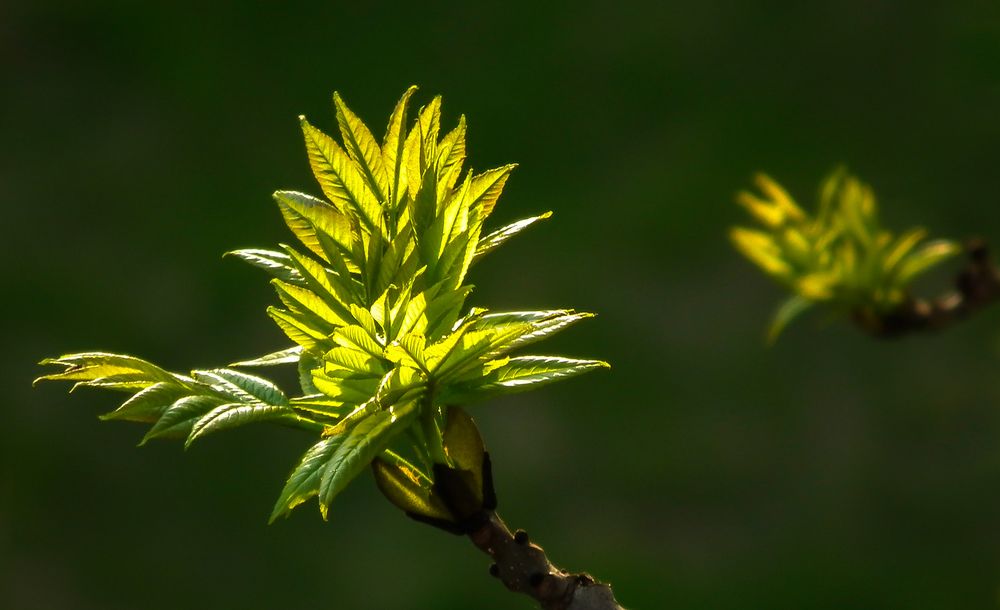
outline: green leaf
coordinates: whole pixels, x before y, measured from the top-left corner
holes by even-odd
[[[790,220],[794,222],[799,222],[805,219],[805,214],[797,205],[785,190],[768,176],[762,173],[758,173],[754,177],[755,184],[771,203],[781,209],[785,216]]]
[[[497,330],[477,330],[463,333],[457,342],[452,343],[452,347],[436,362],[432,362],[432,371],[438,381],[447,381],[455,377],[460,377],[463,373],[479,364],[490,353],[498,338]],[[431,352],[436,356],[439,350]]]
[[[325,302],[329,309],[329,318],[323,317],[329,322],[335,325],[342,325],[351,324],[355,322],[348,306],[353,300],[355,296],[341,278],[334,272],[307,256],[301,254],[290,247],[285,247],[294,264],[306,281],[309,289]]]
[[[437,175],[432,171],[426,171],[408,209],[413,231],[417,237],[420,247],[422,261],[429,266],[434,266],[440,253],[441,239],[440,231],[434,232],[430,230],[437,215],[438,187]]]
[[[427,323],[425,333],[428,339],[434,341],[439,339],[452,328],[458,319],[465,301],[472,290],[472,286],[467,285],[450,292],[446,291],[444,295],[436,297],[428,306],[426,312]]]
[[[140,446],[155,438],[184,438],[189,434],[197,420],[224,401],[216,397],[200,395],[182,398],[173,403],[141,440]]]
[[[786,261],[782,258],[781,251],[772,237],[764,232],[737,227],[730,230],[730,238],[735,247],[745,256],[769,274],[780,279],[786,279],[791,273],[791,268]]]
[[[399,364],[423,371],[427,372],[427,365],[424,354],[424,350],[426,343],[423,335],[415,334],[410,334],[394,342],[386,348],[386,358],[397,364]]]
[[[460,321],[455,323],[455,327],[449,332],[444,334],[443,337],[426,347],[425,356],[430,368],[436,373],[443,361],[451,356],[453,352],[457,351],[463,339],[478,321],[482,314],[482,310],[475,310]]]
[[[388,311],[383,310],[383,315],[389,323],[388,327],[384,329],[386,342],[390,342],[400,335],[403,325],[407,321],[406,313],[409,309],[410,302],[411,304],[413,287],[418,279],[410,279],[401,289],[396,290],[391,286],[383,305],[389,305]]]
[[[438,145],[436,152],[438,156],[436,172],[445,192],[453,188],[461,172],[466,156],[466,136],[467,128],[465,116],[461,114],[457,127],[445,136]]]
[[[956,243],[944,240],[933,240],[908,256],[900,263],[898,272],[895,279],[897,285],[903,286],[933,267],[961,252],[960,246]]]
[[[211,370],[193,372],[193,376],[200,381],[204,382],[233,399],[240,402],[258,402],[270,405],[288,405],[288,397],[274,384],[266,379],[231,369],[220,368]]]
[[[270,517],[269,522],[273,523],[280,516],[286,516],[293,509],[310,498],[318,494],[320,482],[324,468],[336,450],[344,440],[344,436],[335,436],[322,439],[311,447],[303,456],[298,464],[289,476]]]
[[[341,135],[348,153],[360,169],[369,187],[379,202],[386,202],[389,191],[389,181],[382,159],[381,150],[368,128],[346,105],[338,92],[334,92],[334,101],[337,119]]]
[[[483,501],[483,468],[485,449],[485,444],[473,419],[461,407],[453,406],[448,408],[446,423],[443,433],[443,442],[445,451],[449,459],[456,468],[467,472],[471,475],[472,481],[471,489],[475,494],[475,498],[480,505]]]
[[[151,424],[156,422],[168,408],[178,400],[190,393],[189,389],[171,382],[159,382],[138,392],[115,410],[101,416],[101,420],[120,420]]]
[[[310,124],[304,117],[299,117],[312,170],[324,193],[341,212],[357,217],[367,234],[385,232],[380,206],[374,194],[362,177],[356,165],[334,140]]]
[[[39,377],[34,381],[51,380],[80,381],[79,385],[91,385],[100,387],[103,380],[114,380],[109,384],[104,385],[113,389],[139,389],[150,386],[158,382],[183,382],[183,378],[173,375],[146,361],[132,356],[99,352],[87,352],[67,355],[54,359],[43,360],[41,364],[63,366],[65,370]]]
[[[410,130],[405,145],[405,162],[407,174],[407,185],[411,199],[416,199],[417,191],[427,170],[431,168],[433,162],[436,157],[435,152],[440,123],[441,96],[435,96],[429,104],[421,109],[414,127]]]
[[[351,347],[338,346],[325,353],[323,357],[325,372],[332,373],[337,369],[342,369],[356,374],[381,378],[386,372],[383,357],[376,357],[364,351]]]
[[[875,298],[882,292],[878,289],[885,283],[886,273],[884,262],[886,254],[891,245],[892,237],[888,232],[880,232],[872,237],[859,270],[858,284],[865,292],[872,293]]]
[[[743,207],[757,220],[766,226],[773,229],[781,226],[786,218],[784,211],[780,206],[771,201],[765,201],[746,191],[740,191],[735,198],[736,202]]]
[[[540,215],[523,219],[505,226],[498,230],[491,233],[480,239],[476,248],[472,261],[473,263],[486,254],[502,245],[508,240],[530,226],[539,221],[547,219],[552,216],[552,212],[547,212]]]
[[[328,261],[332,261],[341,258],[347,259],[351,267],[357,268],[363,263],[353,257],[353,239],[351,221],[335,207],[322,200],[302,193],[291,191],[276,191],[273,196],[289,228],[308,249],[318,256]],[[331,252],[321,238],[325,236],[335,245],[335,251]]]
[[[524,391],[556,381],[579,375],[597,369],[610,368],[606,362],[591,360],[581,360],[552,356],[523,356],[512,358],[485,376],[474,378],[463,383],[456,383],[446,396],[451,400],[479,400],[499,395]]]
[[[336,327],[346,323],[344,316],[330,307],[325,300],[310,289],[291,285],[275,279],[272,284],[282,303],[310,326],[325,335],[332,333]]]
[[[794,295],[784,301],[776,312],[768,329],[767,336],[767,342],[773,343],[789,323],[816,304],[816,301],[810,299],[800,295]]]
[[[410,367],[400,366],[392,369],[380,382],[375,394],[374,403],[379,408],[388,408],[389,406],[419,399],[427,394],[427,379],[423,373]]]
[[[342,369],[338,370],[318,369],[313,371],[312,381],[315,387],[322,393],[345,404],[360,405],[370,400],[378,390],[381,378],[367,373],[356,373]]]
[[[378,488],[391,503],[405,512],[420,515],[427,518],[451,521],[452,517],[442,501],[433,493],[430,481],[411,465],[399,465],[377,457],[372,463],[373,472]]]
[[[348,431],[324,467],[319,489],[321,513],[326,519],[330,502],[384,449],[394,436],[410,425],[418,412],[416,402],[410,402],[394,406],[366,417]]]
[[[926,237],[927,231],[922,228],[914,228],[900,236],[885,254],[882,263],[883,268],[886,275],[891,276],[896,271],[897,267],[904,259],[917,245],[921,241]]]
[[[300,386],[303,394],[308,395],[320,394],[320,391],[314,385],[312,371],[320,367],[322,363],[320,355],[314,351],[303,351],[297,367]]]
[[[574,310],[568,309],[561,309],[557,310],[540,310],[497,312],[492,313],[484,312],[473,321],[474,325],[477,329],[498,328],[515,324],[534,324],[575,314]]]
[[[213,409],[203,416],[194,424],[185,444],[185,448],[189,447],[194,441],[210,433],[241,426],[251,423],[258,422],[271,421],[292,415],[293,411],[288,407],[269,404],[235,404],[231,403],[221,405]]]
[[[442,253],[436,269],[436,278],[442,281],[445,290],[457,290],[464,281],[465,277],[473,258],[481,229],[481,224],[477,224],[470,226],[447,245]]]
[[[351,406],[347,406],[342,402],[328,397],[320,393],[291,399],[290,404],[291,408],[297,411],[303,411],[311,417],[320,416],[329,420],[334,421],[338,420],[348,414],[354,408]]]
[[[361,328],[377,343],[378,332],[376,322],[368,310],[355,304],[350,304],[350,311],[353,317]]]
[[[407,135],[403,127],[406,123],[407,107],[409,99],[418,88],[415,86],[410,86],[398,102],[390,118],[382,146],[383,164],[387,171],[391,185],[390,190],[392,194],[392,210],[398,209],[403,196],[407,191],[405,164],[405,146]]]
[[[268,354],[255,359],[238,362],[228,365],[232,367],[252,367],[269,366],[295,363],[299,362],[301,355],[303,351],[302,346],[298,345],[289,348]]]
[[[372,293],[380,295],[384,293],[390,285],[403,283],[410,279],[416,274],[419,263],[409,223],[404,228],[388,245],[381,259],[377,276],[374,282]]]
[[[413,296],[407,303],[403,313],[402,320],[396,332],[396,336],[402,336],[413,333],[422,335],[426,332],[428,323],[428,310],[429,302],[433,302],[434,298],[438,292],[438,287],[434,287]]]
[[[511,173],[518,165],[510,164],[505,166],[487,171],[472,178],[469,194],[469,209],[478,208],[482,209],[482,217],[486,218],[490,215]]]
[[[288,310],[280,309],[272,306],[267,309],[267,313],[290,339],[307,350],[314,349],[329,349],[327,334],[308,325]]]
[[[862,246],[868,246],[875,237],[876,223],[874,216],[874,199],[870,189],[854,179],[847,177],[841,182],[839,192],[841,216],[844,220],[847,227]]]
[[[472,173],[470,170],[466,175],[460,187],[444,194],[444,202],[440,216],[437,221],[440,226],[440,233],[442,237],[442,245],[446,245],[452,241],[469,228],[470,211],[469,207],[471,203],[469,193],[472,182]],[[476,218],[482,218],[482,214],[479,214]]]
[[[503,346],[507,352],[537,342],[570,326],[580,321],[594,317],[593,313],[577,312],[570,310],[547,311],[504,312],[483,315],[474,325],[475,330],[493,329],[497,331],[514,331],[507,335]]]
[[[375,358],[381,358],[384,351],[383,345],[371,335],[370,330],[358,325],[339,327],[334,333],[332,339],[336,344],[341,346],[359,350],[368,354]]]
[[[259,249],[243,249],[225,253],[234,256],[252,265],[264,270],[272,276],[286,282],[297,285],[304,285],[305,280],[294,266],[289,256],[281,252]]]

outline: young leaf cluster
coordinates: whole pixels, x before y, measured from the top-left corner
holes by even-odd
[[[924,241],[928,233],[922,228],[913,228],[897,236],[882,227],[878,221],[876,200],[870,187],[842,170],[837,170],[824,180],[820,188],[818,208],[814,215],[807,214],[778,183],[762,173],[754,178],[761,195],[743,191],[735,199],[757,222],[758,228],[735,227],[730,230],[730,239],[738,250],[770,276],[789,289],[793,293],[777,310],[769,330],[769,338],[773,340],[790,321],[818,304],[864,317],[883,315],[904,303],[909,297],[908,287],[916,277],[961,251],[956,243],[945,240]]]
[[[143,441],[160,436],[186,437],[188,444],[213,431],[259,421],[272,421],[320,433],[291,473],[274,509],[272,519],[317,495],[324,518],[332,500],[363,470],[374,463],[383,490],[395,488],[395,503],[430,518],[447,519],[432,496],[435,464],[474,472],[474,456],[455,460],[472,441],[471,421],[448,413],[454,406],[525,390],[607,366],[604,362],[545,355],[522,355],[514,352],[592,315],[571,310],[495,312],[465,306],[472,287],[464,280],[474,263],[549,213],[518,221],[486,233],[484,229],[514,165],[478,172],[462,169],[466,159],[466,123],[463,116],[447,134],[441,131],[441,97],[435,97],[409,121],[408,103],[416,88],[408,89],[394,108],[381,143],[335,92],[334,99],[340,142],[299,117],[309,162],[323,197],[282,190],[273,194],[279,210],[300,245],[281,245],[279,249],[244,249],[231,254],[268,272],[280,303],[267,312],[291,342],[291,347],[225,368],[175,375],[131,356],[97,353],[74,354],[43,362],[63,366],[63,371],[41,377],[134,393],[122,406],[104,417],[153,424]],[[297,364],[302,394],[290,398],[269,381],[236,369]],[[400,494],[423,498],[401,505]]]

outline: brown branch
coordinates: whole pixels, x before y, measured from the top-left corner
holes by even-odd
[[[609,585],[600,583],[586,573],[567,573],[552,564],[541,547],[530,542],[528,535],[522,530],[512,533],[496,512],[490,511],[482,524],[468,535],[473,544],[494,560],[489,572],[499,579],[509,590],[527,595],[535,599],[543,610],[623,610],[616,600]]]
[[[409,517],[453,534],[468,536],[475,546],[492,558],[490,573],[497,578],[511,591],[528,595],[537,601],[543,610],[624,610],[616,600],[609,585],[598,582],[587,573],[569,573],[552,564],[541,547],[531,542],[526,532],[518,530],[513,534],[496,512],[497,502],[493,481],[491,460],[488,452],[483,452],[479,470],[481,481],[473,470],[439,464],[433,466],[432,496],[451,517],[447,518],[413,510],[404,502],[396,505],[404,509]],[[395,494],[386,494],[394,502]],[[446,448],[449,435],[446,429]]]
[[[854,311],[853,319],[862,329],[874,336],[882,338],[895,338],[912,332],[935,331],[948,327],[1000,299],[1000,271],[990,258],[988,246],[981,239],[969,240],[965,247],[970,259],[955,278],[955,290],[931,299],[910,298],[894,310],[880,315],[864,310]]]

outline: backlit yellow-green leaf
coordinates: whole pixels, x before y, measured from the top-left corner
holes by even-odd
[[[305,118],[301,116],[300,121],[312,170],[324,193],[342,213],[355,216],[368,233],[379,232],[385,233],[386,229],[383,221],[381,207],[372,190],[364,180],[356,165],[332,138],[311,125]]]
[[[407,173],[405,169],[405,146],[407,135],[405,126],[407,117],[407,109],[409,98],[417,91],[417,86],[411,86],[403,95],[397,104],[390,118],[383,142],[382,148],[383,164],[387,171],[390,183],[390,190],[392,194],[392,210],[397,210],[403,197],[407,190]]]
[[[381,150],[367,126],[347,107],[339,93],[335,91],[334,98],[337,119],[341,135],[348,153],[360,169],[365,180],[378,202],[386,203],[389,190],[389,180],[382,159]]]

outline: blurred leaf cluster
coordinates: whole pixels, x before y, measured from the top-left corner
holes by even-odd
[[[913,228],[897,236],[880,225],[876,200],[870,187],[841,169],[831,173],[821,184],[816,212],[812,215],[803,210],[779,184],[762,173],[754,177],[759,194],[743,191],[737,194],[736,202],[748,211],[757,223],[757,228],[735,227],[730,230],[730,238],[735,247],[768,275],[790,290],[793,294],[779,306],[769,327],[768,338],[773,341],[789,322],[808,310],[820,305],[864,319],[885,315],[910,299],[909,287],[915,278],[960,252],[960,245],[948,240],[925,240],[927,233],[923,228]]]
[[[334,103],[342,145],[300,117],[309,163],[326,199],[288,190],[273,194],[282,216],[302,247],[282,245],[280,250],[250,249],[230,253],[268,272],[281,304],[267,311],[293,344],[285,349],[223,368],[175,374],[132,356],[101,353],[72,354],[43,362],[65,367],[63,371],[41,377],[134,394],[106,418],[152,424],[143,441],[159,437],[185,437],[187,445],[213,432],[262,420],[307,429],[320,435],[289,476],[272,515],[272,520],[316,495],[324,518],[333,499],[362,471],[373,464],[380,488],[392,502],[417,518],[447,525],[474,509],[439,496],[434,477],[444,474],[465,482],[479,506],[490,502],[484,471],[485,451],[473,421],[456,406],[528,389],[607,366],[605,362],[546,355],[513,355],[518,350],[592,315],[571,310],[494,312],[464,306],[472,287],[464,282],[471,265],[549,213],[515,222],[484,234],[484,229],[514,165],[479,172],[462,171],[466,156],[466,122],[463,116],[452,131],[441,135],[439,96],[420,109],[408,130],[408,103],[416,88],[409,88],[394,108],[381,143],[335,92]],[[297,364],[302,392],[291,398],[268,380],[237,369]]]

